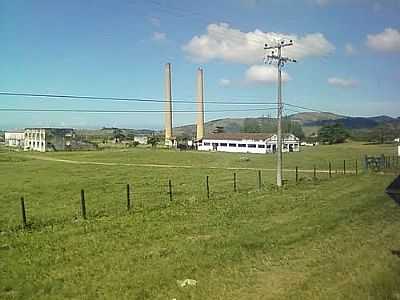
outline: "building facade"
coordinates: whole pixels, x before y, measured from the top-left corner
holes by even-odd
[[[140,143],[138,144],[146,145],[148,142],[148,137],[145,135],[135,135],[134,137],[134,141]]]
[[[247,153],[264,154],[277,152],[277,134],[249,133],[216,133],[205,137],[203,140],[197,143],[197,149],[201,151],[215,151],[239,153]],[[298,138],[292,134],[287,134],[283,136],[282,149],[283,152],[296,152],[300,151],[299,137]]]
[[[51,151],[55,151],[70,150],[75,142],[75,133],[73,129],[65,128],[26,128],[24,134],[24,151],[38,151],[42,152]]]
[[[5,145],[10,147],[23,148],[24,146],[24,132],[5,132],[4,136],[5,140]]]

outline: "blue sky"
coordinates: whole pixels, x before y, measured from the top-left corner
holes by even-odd
[[[39,93],[51,93],[119,97],[136,97],[163,99],[163,69],[166,62],[172,62],[174,99],[195,99],[195,76],[197,67],[204,67],[206,101],[259,102],[261,106],[227,106],[207,104],[206,110],[266,108],[266,111],[253,111],[206,113],[206,120],[227,117],[242,117],[272,114],[271,107],[261,103],[276,101],[276,69],[263,63],[263,43],[293,37],[295,46],[283,49],[285,54],[298,59],[298,63],[285,66],[284,102],[347,115],[360,116],[387,115],[400,116],[399,82],[400,78],[400,0],[279,0],[173,1],[158,0],[140,1],[73,1],[12,1],[0,0],[0,91]],[[0,112],[0,128],[13,128],[29,126],[60,126],[89,127],[112,126],[142,128],[163,128],[163,117],[162,113],[105,114]],[[0,108],[94,109],[99,110],[161,110],[162,104],[131,103],[99,101],[65,100],[1,96]],[[174,114],[174,126],[195,122],[195,114]],[[174,105],[174,109],[195,110],[195,104]]]

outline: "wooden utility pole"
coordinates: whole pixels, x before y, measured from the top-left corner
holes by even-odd
[[[275,61],[277,62],[278,76],[278,91],[277,114],[277,171],[276,182],[278,187],[281,187],[283,178],[282,173],[282,137],[282,112],[283,108],[282,95],[282,69],[286,62],[296,62],[296,60],[285,57],[282,57],[282,48],[293,45],[293,41],[291,40],[287,42],[283,40],[276,45],[270,46],[266,43],[264,49],[267,50],[277,49],[278,54],[277,56],[273,50],[271,54],[266,56],[265,63],[271,64]]]

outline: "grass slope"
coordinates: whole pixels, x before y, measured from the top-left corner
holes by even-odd
[[[269,185],[269,178],[263,178],[263,190],[257,190],[257,178],[252,171],[238,171],[239,193],[232,192],[232,172],[227,170],[134,168],[126,166],[112,166],[69,164],[29,159],[26,154],[0,153],[0,187],[3,192],[0,199],[0,299],[57,299],[74,298],[97,299],[349,299],[400,299],[400,259],[391,254],[391,249],[400,249],[400,209],[382,192],[394,176],[366,174],[358,176],[335,176],[330,181],[326,176],[314,182],[304,182],[296,186],[291,180],[282,192]],[[79,159],[168,163],[191,163],[198,166],[217,165],[235,166],[241,162],[238,155],[226,155],[218,153],[181,153],[162,151],[133,150],[128,152],[52,153],[43,156]],[[287,159],[288,165],[302,161],[304,167],[323,158],[327,160],[341,154],[337,147],[329,146],[318,151],[310,150],[298,155],[298,161]],[[21,194],[25,195],[31,229],[21,231],[18,200]],[[370,148],[360,145],[348,145],[346,156],[355,157],[372,149],[379,153],[391,150],[386,148]],[[88,220],[84,221],[79,217],[79,190],[84,187],[87,192]],[[125,210],[125,185],[128,181],[134,184],[133,198],[135,210],[129,214]],[[251,156],[248,165],[273,164],[272,157]],[[197,279],[197,286],[181,288],[176,282],[186,278]],[[166,181],[172,177],[175,201],[169,202]],[[205,174],[210,176],[211,199],[207,199],[204,183]]]

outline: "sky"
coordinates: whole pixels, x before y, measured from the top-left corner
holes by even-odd
[[[164,65],[168,62],[172,64],[172,99],[194,101],[196,96],[196,69],[204,68],[206,113],[206,120],[228,117],[251,117],[275,115],[274,107],[266,103],[277,102],[277,76],[276,65],[264,62],[265,55],[272,54],[264,50],[264,44],[273,45],[282,40],[293,40],[294,45],[283,49],[283,55],[298,60],[283,67],[283,101],[295,105],[352,116],[400,115],[399,85],[400,75],[400,0],[223,0],[219,1],[137,0],[104,1],[0,0],[0,92],[55,94],[89,96],[163,99]],[[163,129],[163,112],[139,113],[13,112],[0,110],[0,128],[7,129],[40,126],[74,127],[78,128],[117,127]],[[35,109],[135,110],[163,110],[163,103],[123,102],[100,100],[83,100],[0,96],[0,108]],[[174,103],[173,109],[190,113],[174,113],[173,126],[195,123],[195,103]],[[286,106],[285,114],[291,114],[300,109],[291,110]],[[243,102],[260,103],[244,105],[234,104]],[[206,102],[223,101],[225,105]]]

